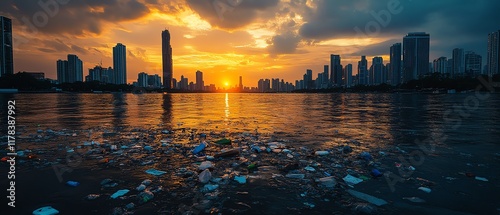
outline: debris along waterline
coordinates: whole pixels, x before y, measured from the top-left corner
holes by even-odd
[[[174,204],[169,204],[169,210],[186,212],[196,208],[206,212],[213,210],[226,210],[224,200],[230,195],[240,189],[253,195],[252,186],[258,183],[272,187],[281,187],[291,195],[296,194],[301,202],[295,206],[298,210],[306,209],[323,210],[321,202],[329,201],[342,202],[334,198],[348,199],[352,201],[352,196],[358,198],[359,202],[374,201],[379,205],[385,201],[374,196],[348,189],[362,182],[367,185],[383,179],[378,178],[392,166],[393,161],[388,161],[397,151],[385,148],[383,153],[367,149],[354,141],[348,146],[340,143],[336,146],[317,149],[294,145],[290,140],[277,138],[272,135],[257,134],[250,132],[206,132],[206,135],[199,135],[193,130],[170,130],[166,132],[155,130],[138,129],[134,131],[128,131],[105,136],[96,132],[97,136],[74,143],[70,148],[74,149],[70,156],[80,156],[84,161],[81,166],[104,171],[108,169],[120,169],[124,175],[132,175],[134,180],[129,177],[112,177],[108,175],[100,176],[101,184],[101,192],[86,193],[83,195],[89,202],[112,201],[123,211],[133,212],[145,204],[157,204],[188,199],[194,199],[183,210]],[[66,156],[68,147],[62,144],[55,149],[61,153],[62,157]],[[88,186],[81,178],[74,177],[68,178]],[[26,149],[23,156],[35,155],[30,150]],[[59,162],[58,160],[46,160],[47,165]],[[253,209],[258,208],[250,202],[244,202]],[[344,202],[345,206],[353,207],[351,203]],[[71,135],[76,131],[64,131]],[[117,199],[104,198],[112,195]],[[345,192],[352,195],[337,195]],[[215,143],[223,139],[224,144]],[[412,198],[407,201],[420,201]],[[45,152],[50,149],[44,149],[39,152]],[[51,134],[55,139],[59,136]],[[67,186],[68,189],[77,189]],[[36,155],[45,156],[41,153]]]

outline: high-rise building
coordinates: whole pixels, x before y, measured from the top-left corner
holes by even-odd
[[[188,78],[184,78],[183,74],[182,76],[181,74],[181,79],[179,85],[180,85],[179,88],[181,90],[188,90]],[[165,80],[164,78],[163,80]]]
[[[500,74],[500,30],[496,31],[488,34],[488,42],[487,55],[488,75],[491,76],[498,74]]]
[[[203,91],[204,89],[203,73],[202,72],[198,70],[196,73],[196,85],[195,90],[199,91]]]
[[[453,70],[453,62],[454,64],[453,58],[449,58],[447,61],[446,68],[447,74],[446,72],[445,76],[450,77],[451,77],[451,73]],[[437,71],[434,71],[434,68],[432,68],[434,73],[435,72]]]
[[[69,74],[68,73],[68,61],[66,60],[60,60],[60,58],[57,62],[57,81],[60,83],[65,83],[69,82],[68,79]]]
[[[366,56],[361,56],[361,60],[359,61],[358,62],[358,84],[361,85],[368,85],[369,81],[369,76],[367,64]]]
[[[127,84],[127,78],[126,71],[127,73],[126,64],[126,46],[120,43],[119,43],[114,47],[113,48],[113,65],[115,73],[114,72],[115,76],[114,78],[115,80],[115,84]]]
[[[328,75],[329,71],[329,65],[324,65],[323,78],[324,82],[329,82],[329,73]]]
[[[352,64],[348,64],[345,66],[344,73],[344,85],[346,88],[350,88],[352,85]]]
[[[426,75],[429,73],[429,62],[430,40],[430,35],[424,32],[415,32],[409,33],[403,38],[403,70],[404,82],[417,79]]]
[[[391,84],[391,85],[396,86],[400,84],[401,84],[401,43],[394,43],[390,48],[390,62],[389,73]]]
[[[465,55],[465,75],[470,76],[478,76],[482,74],[482,57],[474,52],[472,51],[468,51]]]
[[[271,80],[271,91],[274,92],[279,92],[280,84],[280,79],[278,78],[274,79],[273,77]]]
[[[137,86],[142,87],[147,87],[149,86],[148,81],[148,74],[144,72],[142,72],[138,74],[137,85]]]
[[[239,76],[239,89],[240,91],[243,90],[242,76]]]
[[[331,72],[330,77],[331,78],[330,80],[333,84],[337,86],[341,86],[342,84],[342,72],[343,68],[341,64],[341,59],[340,55],[335,55],[331,54],[330,59],[330,68]]]
[[[162,33],[162,55],[163,75],[163,84],[165,89],[168,90],[172,89],[173,66],[172,57],[172,48],[170,42],[170,34],[168,30],[164,30]]]
[[[58,61],[58,75],[60,71],[65,76],[62,82],[60,80],[59,83],[67,83],[82,82],[83,80],[83,63],[78,57],[78,56],[71,54],[70,53],[67,57],[67,63],[61,60]],[[59,71],[60,61],[62,66],[67,66],[66,68],[62,68]]]
[[[104,68],[101,66],[95,66],[94,68],[90,69],[89,70],[88,80],[87,78],[86,81],[99,81],[99,82],[111,84],[115,84],[115,79],[114,81],[115,76],[113,68],[109,67],[110,68]]]
[[[12,20],[6,17],[2,16],[0,16],[0,77],[1,77],[8,74],[12,74],[14,73],[13,64],[13,53],[12,30]]]
[[[314,84],[312,76],[312,71],[311,69],[307,69],[306,72],[306,78],[304,80],[306,90],[307,89],[312,89],[314,88]]]
[[[452,66],[452,71],[449,71],[450,74],[451,72],[451,76],[454,77],[463,76],[465,71],[465,65],[464,50],[460,48],[454,48],[452,52],[453,65]]]
[[[446,57],[443,56],[438,58],[434,60],[433,61],[433,69],[434,73],[445,74],[449,73],[449,71],[447,69],[448,61]]]
[[[379,85],[386,82],[381,81],[383,80],[385,76],[383,73],[384,73],[384,69],[383,58],[381,57],[374,57],[372,60],[372,64],[370,68],[370,79],[369,84],[372,85]]]

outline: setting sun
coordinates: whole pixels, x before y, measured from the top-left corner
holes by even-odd
[[[230,85],[229,84],[228,82],[224,82],[224,84],[226,87]]]

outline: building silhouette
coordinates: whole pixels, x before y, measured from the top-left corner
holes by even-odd
[[[372,60],[372,64],[370,68],[370,73],[369,78],[370,76],[369,85],[379,85],[386,82],[383,80],[385,79],[384,70],[383,58],[381,57],[374,57]]]
[[[13,64],[13,53],[12,30],[12,20],[6,17],[2,16],[0,16],[0,70],[0,77],[4,76],[8,74],[12,74],[14,73]]]
[[[242,91],[243,89],[242,76],[239,76],[239,90]]]
[[[196,73],[196,85],[195,90],[199,91],[203,91],[204,89],[203,73],[202,72],[198,70]]]
[[[389,77],[391,84],[391,85],[396,86],[400,84],[401,84],[401,43],[394,43],[390,48],[390,65],[388,69],[389,71]]]
[[[430,40],[430,35],[424,32],[413,32],[407,34],[403,39],[403,64],[404,82],[415,80],[428,74],[429,72],[429,62]]]
[[[330,59],[330,68],[331,72],[330,77],[331,84],[332,83],[337,86],[341,86],[342,84],[342,71],[343,69],[341,63],[341,59],[340,55],[335,55],[331,54]]]
[[[168,30],[164,30],[162,33],[162,55],[163,77],[163,84],[165,89],[167,90],[171,90],[172,88],[173,69],[172,54],[172,48],[170,42],[170,38],[171,40],[170,34]]]
[[[465,71],[465,61],[464,50],[460,48],[454,48],[452,52],[452,71],[448,71],[449,74],[450,72],[452,77],[456,77],[463,76]]]
[[[127,80],[126,57],[126,46],[120,43],[119,43],[114,47],[113,48],[113,56],[114,78],[115,84],[127,84]]]
[[[347,64],[344,69],[344,84],[346,88],[350,88],[351,87],[353,82],[352,73],[352,64]]]
[[[57,63],[57,74],[58,82],[61,83],[67,83],[82,82],[83,80],[83,63],[78,57],[78,56],[72,54],[68,54],[67,56],[67,60],[58,60]]]
[[[450,72],[448,69],[448,59],[445,57],[443,56],[433,60],[433,72],[445,75],[446,74],[450,74]],[[451,74],[453,74],[452,72]]]
[[[471,76],[473,77],[478,76],[482,74],[482,57],[479,55],[472,51],[468,51],[465,55],[465,75],[467,76]]]
[[[500,30],[496,31],[488,34],[488,42],[487,55],[488,75],[491,76],[498,74],[500,74],[500,64],[499,66],[500,60]]]
[[[368,85],[369,83],[369,76],[367,64],[366,56],[361,56],[361,60],[359,61],[358,62],[358,84],[361,85]]]
[[[102,66],[98,65],[91,69],[89,69],[89,74],[86,78],[85,81],[88,82],[93,81],[97,81],[103,83],[114,84],[116,83],[115,78],[115,74],[114,69],[110,67],[108,68],[103,68]]]

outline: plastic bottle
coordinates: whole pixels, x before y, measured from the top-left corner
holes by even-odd
[[[79,182],[73,181],[67,181],[67,183],[66,184],[70,186],[75,187],[79,185]]]
[[[197,154],[203,151],[206,147],[206,142],[202,141],[204,142],[201,142],[198,146],[194,148],[192,152],[193,154]]]

